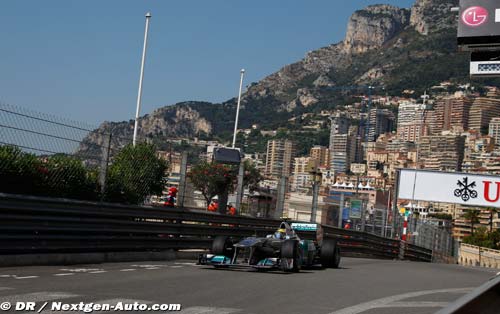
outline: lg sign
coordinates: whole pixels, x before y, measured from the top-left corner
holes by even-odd
[[[458,25],[457,38],[457,43],[459,47],[459,51],[496,51],[500,50],[500,21],[500,0],[460,0],[459,12],[460,12]],[[473,67],[478,65],[471,62],[471,74],[475,71]],[[485,61],[483,58],[478,61]]]
[[[487,9],[484,8],[479,6],[474,6],[465,10],[462,15],[462,22],[467,25],[472,27],[476,27],[482,25],[486,22],[487,22],[489,14]]]

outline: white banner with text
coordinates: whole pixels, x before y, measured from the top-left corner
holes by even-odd
[[[402,199],[450,203],[475,206],[500,207],[500,176],[480,175],[465,173],[443,172],[408,169],[400,169],[398,198]]]

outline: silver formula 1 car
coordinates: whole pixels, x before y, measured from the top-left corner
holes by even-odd
[[[278,230],[273,234],[263,237],[248,237],[236,242],[232,238],[224,236],[218,236],[213,241],[211,254],[204,254],[199,257],[199,264],[212,265],[217,268],[242,267],[253,268],[259,270],[281,270],[287,272],[298,272],[303,267],[309,267],[315,265],[320,265],[326,268],[338,268],[340,261],[340,250],[335,240],[329,239],[322,240],[320,245],[317,241],[300,239],[293,227],[298,226],[302,228],[305,226],[310,231],[317,228],[316,224],[292,224],[292,226],[286,222],[282,222]]]

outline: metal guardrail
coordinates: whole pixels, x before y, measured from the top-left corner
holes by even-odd
[[[385,238],[363,232],[351,230],[342,229],[330,226],[322,226],[324,237],[336,238],[343,252],[354,254],[358,256],[368,256],[373,257],[394,259],[398,258],[399,250],[399,241]]]
[[[412,244],[406,243],[406,247],[404,251],[404,259],[418,261],[425,261],[432,262],[433,252],[432,250],[425,248],[420,247]]]
[[[185,208],[166,208],[111,204],[4,194],[0,193],[0,255],[39,253],[70,253],[136,251],[161,251],[171,249],[209,249],[214,236],[223,235],[242,237],[255,235],[262,236],[274,232],[280,222],[279,220],[232,216]],[[318,235],[314,232],[299,232],[299,236],[311,239],[319,237],[337,239],[342,252],[363,256],[395,259],[400,252],[400,241],[381,237],[367,233],[322,225]],[[422,261],[431,261],[432,252],[409,244],[405,254],[405,258]]]

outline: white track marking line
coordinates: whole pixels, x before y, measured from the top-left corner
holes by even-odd
[[[13,278],[18,279],[30,279],[37,278],[40,276],[24,276],[20,277],[16,276]]]
[[[137,269],[122,269],[119,271],[123,272],[127,272],[134,271]]]
[[[171,268],[182,268],[185,266],[179,265],[176,265],[172,266],[168,266]]]
[[[0,275],[0,278],[8,278],[13,277],[16,275]]]
[[[197,266],[197,264],[193,262],[176,262],[173,264],[178,265],[182,265],[193,266]]]
[[[328,314],[356,314],[364,312],[374,308],[378,308],[383,307],[392,303],[409,298],[432,294],[443,293],[466,293],[470,292],[474,288],[457,288],[455,289],[445,289],[429,290],[413,292],[397,295],[387,297],[378,299],[363,303],[350,307],[345,308],[334,312]]]
[[[14,288],[6,287],[0,287],[0,291],[7,290],[11,290]]]
[[[60,271],[67,272],[84,273],[90,272],[93,271],[98,271],[103,269],[97,268],[62,268],[64,269],[59,269]]]
[[[155,268],[167,266],[168,265],[158,265],[142,264],[143,265],[139,264],[133,264],[135,265],[130,265],[131,267],[148,268]]]
[[[97,274],[104,273],[108,272],[104,270],[101,270],[97,271],[92,271],[88,273],[90,274]]]
[[[444,307],[448,306],[450,302],[439,302],[421,301],[415,302],[417,301],[413,301],[409,302],[396,302],[387,304],[380,307],[381,308],[396,308],[400,307],[407,308],[431,307]]]
[[[76,274],[74,273],[57,273],[59,274],[54,274],[54,276],[70,276]]]
[[[161,268],[155,267],[148,267],[150,268],[145,268],[143,269],[150,270],[156,270]]]

